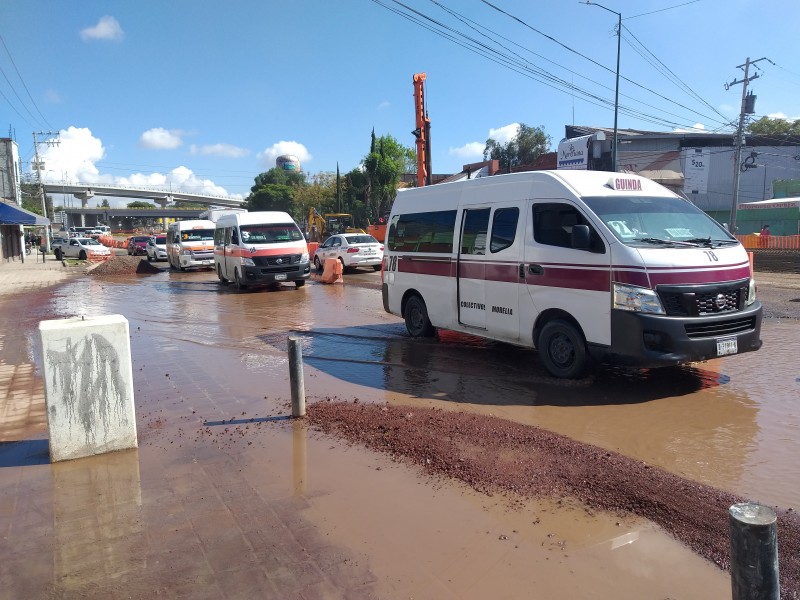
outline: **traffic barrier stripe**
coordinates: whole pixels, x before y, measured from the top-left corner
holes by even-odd
[[[737,235],[736,237],[746,249],[755,248],[764,248],[794,250],[800,250],[800,235],[786,236],[782,236],[772,235],[764,236],[752,234],[746,235]]]

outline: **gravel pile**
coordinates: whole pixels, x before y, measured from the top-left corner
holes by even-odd
[[[308,419],[316,429],[391,455],[395,460],[420,466],[427,474],[457,479],[481,492],[534,497],[577,499],[590,509],[641,516],[657,524],[695,552],[724,569],[729,569],[728,509],[733,504],[747,500],[717,489],[691,481],[639,461],[538,428],[497,418],[452,411],[333,401],[329,399],[309,406]],[[782,599],[800,598],[800,520],[794,511],[775,509],[778,514],[779,566]]]
[[[151,274],[163,272],[161,269],[153,265],[146,260],[139,257],[129,256],[112,256],[110,259],[93,267],[88,271],[90,275],[101,277],[112,277],[139,274]]]

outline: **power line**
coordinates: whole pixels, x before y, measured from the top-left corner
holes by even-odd
[[[630,17],[626,17],[626,18],[622,20],[628,20],[665,11],[670,10],[691,4],[701,1],[699,0],[690,0],[690,1],[680,4],[669,7],[635,15]]]
[[[390,1],[409,12],[405,12],[380,0],[371,0],[376,4],[435,34],[508,69],[558,90],[574,92],[583,98],[586,102],[597,106],[610,107],[614,106],[613,102],[556,76],[549,72],[520,58],[514,58],[439,21],[397,0]],[[669,120],[662,117],[639,111],[627,106],[619,106],[618,110],[632,117],[659,125],[673,127],[691,127],[693,126]],[[539,33],[563,45],[552,37],[532,28]],[[604,69],[610,70],[591,59],[584,57]],[[509,14],[488,3],[486,3],[505,14]],[[672,103],[676,103],[671,99],[661,96]],[[687,107],[682,107],[695,112]],[[642,86],[633,82],[636,86]]]
[[[50,129],[54,129],[43,115],[31,94],[21,74],[18,69],[12,56],[1,34],[0,36],[0,41],[7,53],[14,69],[34,107],[45,123]]]

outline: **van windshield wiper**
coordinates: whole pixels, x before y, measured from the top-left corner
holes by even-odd
[[[667,240],[659,238],[651,237],[646,237],[642,238],[636,238],[631,241],[638,242],[642,242],[654,244],[677,245],[697,247],[697,244],[690,241]]]
[[[712,248],[717,246],[721,246],[725,244],[734,244],[738,242],[736,240],[724,239],[716,239],[712,240],[710,236],[706,238],[693,238],[685,241],[704,245]]]

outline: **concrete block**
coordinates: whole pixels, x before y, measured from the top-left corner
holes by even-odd
[[[120,314],[92,317],[79,317],[39,322],[39,329],[42,351],[51,462],[55,462],[137,447],[133,380],[128,321]]]

